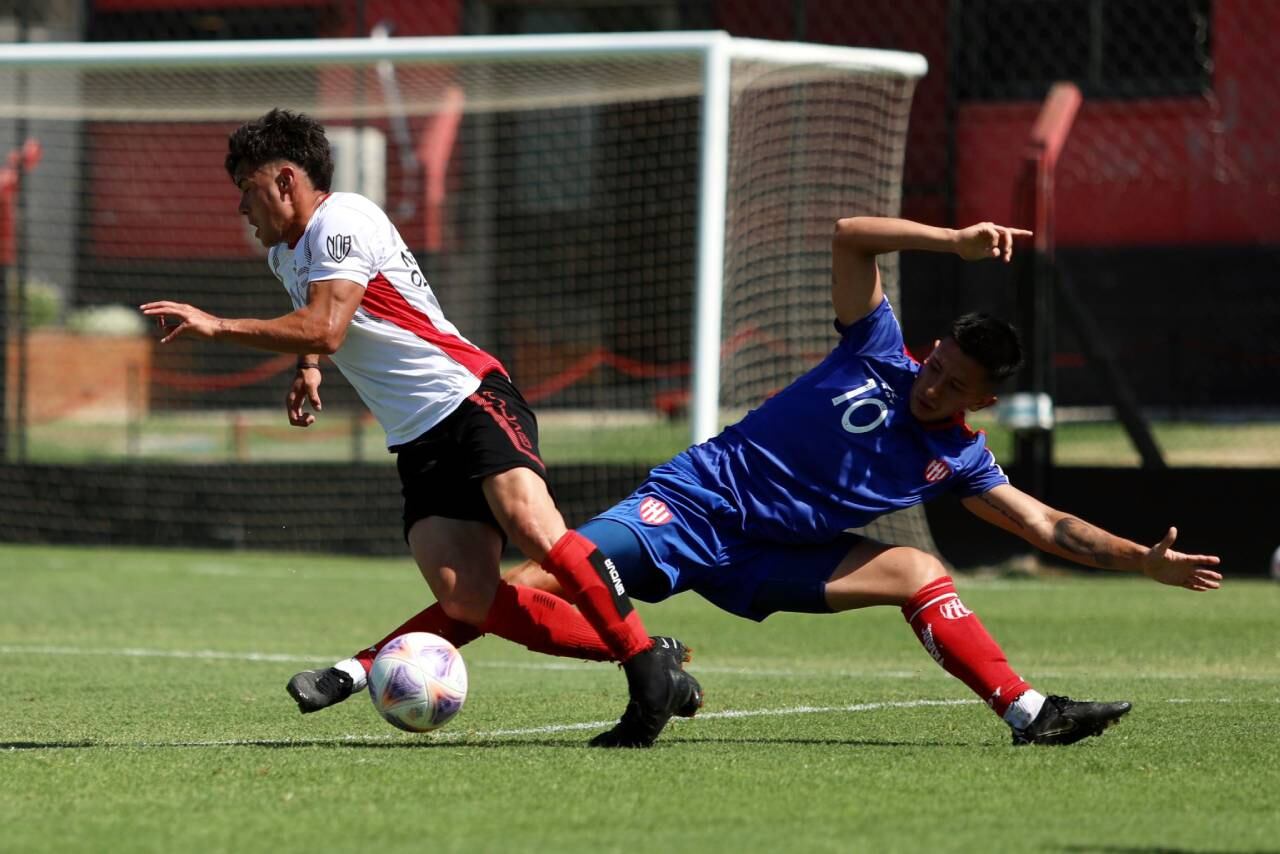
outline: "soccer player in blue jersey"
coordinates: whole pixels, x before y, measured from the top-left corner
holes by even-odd
[[[978,517],[1023,537],[1038,549],[1094,567],[1141,572],[1160,582],[1202,592],[1219,587],[1218,557],[1175,552],[1173,527],[1151,548],[1131,542],[1040,502],[1012,486],[985,445],[985,436],[967,429],[963,413],[992,405],[997,385],[1021,364],[1021,346],[1011,325],[985,315],[965,315],[921,364],[905,353],[901,329],[883,292],[876,256],[903,250],[952,252],[967,260],[1012,259],[1014,239],[1031,233],[986,222],[955,231],[892,218],[854,217],[838,221],[834,237],[832,298],[839,341],[826,359],[719,435],[656,467],[634,494],[578,529],[609,556],[630,596],[651,603],[690,589],[731,613],[759,621],[778,611],[828,613],[879,605],[897,606],[931,657],[962,681],[1011,726],[1014,744],[1067,744],[1101,732],[1131,709],[1128,702],[1094,703],[1040,694],[1013,671],[1000,648],[960,598],[939,559],[915,548],[886,545],[847,532],[888,513],[952,492]],[[535,564],[524,564],[506,579],[556,593],[557,582]]]
[[[1010,485],[984,440],[964,424],[964,413],[994,404],[996,384],[1015,373],[1021,362],[1020,345],[1012,326],[988,316],[962,316],[921,364],[906,354],[898,322],[883,292],[876,256],[903,250],[952,252],[967,260],[1012,259],[1014,239],[1031,233],[985,222],[955,231],[899,219],[856,217],[838,221],[833,242],[832,299],[840,341],[827,358],[718,436],[657,467],[632,495],[579,529],[613,559],[631,596],[653,602],[692,589],[726,611],[758,621],[777,611],[832,612],[878,605],[896,605],[933,659],[968,686],[1011,726],[1014,743],[1069,743],[1097,734],[1130,710],[1130,703],[1085,703],[1039,694],[1017,675],[980,621],[961,601],[940,560],[918,549],[886,545],[845,532],[884,514],[951,493],[981,519],[1017,534],[1039,549],[1089,566],[1142,572],[1157,581],[1202,592],[1219,587],[1218,557],[1174,552],[1175,528],[1151,548],[1131,542],[1050,507]],[[516,577],[536,584],[536,568],[528,567]]]

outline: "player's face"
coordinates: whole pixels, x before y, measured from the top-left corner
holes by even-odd
[[[918,420],[926,422],[947,419],[962,411],[980,409],[991,404],[995,398],[990,392],[986,370],[976,361],[965,354],[952,338],[938,342],[931,355],[922,363],[921,369],[912,387],[910,404],[911,412]]]
[[[281,193],[280,180],[281,167],[277,164],[264,166],[252,172],[236,173],[236,184],[241,193],[238,209],[254,229],[254,236],[263,246],[269,248],[285,239],[285,234],[290,222],[290,211]]]

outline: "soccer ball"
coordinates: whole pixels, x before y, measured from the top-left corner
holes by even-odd
[[[394,638],[380,650],[374,660],[368,679],[368,688],[374,707],[383,718],[396,727],[409,732],[427,732],[443,726],[459,712],[467,695],[468,681],[465,664],[458,650],[444,638],[426,632],[411,632]]]

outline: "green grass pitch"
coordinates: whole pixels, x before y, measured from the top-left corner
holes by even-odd
[[[282,688],[294,670],[324,664],[367,643],[429,596],[409,561],[313,556],[8,546],[0,549],[0,849],[7,851],[366,851],[712,852],[785,851],[1280,851],[1280,584],[1230,579],[1220,593],[1195,595],[1137,579],[1093,576],[1029,580],[960,580],[961,590],[1024,676],[1044,692],[1134,701],[1134,712],[1104,736],[1067,748],[1011,748],[1006,727],[928,658],[893,608],[832,616],[778,615],[759,626],[721,613],[690,594],[641,610],[651,632],[677,634],[697,650],[692,669],[708,692],[702,716],[673,724],[652,751],[601,752],[583,746],[623,708],[625,680],[613,666],[542,657],[492,637],[464,648],[472,689],[461,716],[434,736],[410,736],[381,723],[363,695],[318,715],[300,716]]]

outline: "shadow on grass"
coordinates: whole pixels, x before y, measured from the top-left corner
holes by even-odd
[[[1054,850],[1069,852],[1103,852],[1103,854],[1280,854],[1280,849],[1254,849],[1250,850],[1186,848],[1162,846],[1125,846],[1069,845],[1055,848]]]
[[[464,736],[438,740],[366,741],[343,739],[278,739],[212,741],[134,742],[62,741],[22,741],[0,742],[0,752],[36,751],[45,750],[246,748],[282,749],[337,748],[363,750],[410,750],[464,748],[468,749],[528,747],[581,749],[587,746],[585,740],[567,739],[478,738],[470,740]],[[722,745],[739,744],[759,747],[773,745],[865,748],[968,748],[986,746],[980,743],[925,741],[916,742],[866,739],[808,738],[699,738],[673,737],[661,739],[654,747],[658,749],[680,745]]]
[[[662,738],[651,749],[661,749],[678,745],[709,746],[738,744],[759,747],[774,745],[864,748],[875,747],[916,748],[955,748],[982,746],[974,743],[913,742],[881,740],[793,738]],[[501,738],[479,738],[473,741],[460,738],[447,741],[364,743],[344,743],[330,742],[330,746],[365,750],[412,749],[545,747],[550,748],[587,748],[586,740],[568,740]],[[601,750],[601,752],[632,752],[624,748],[613,751]]]

